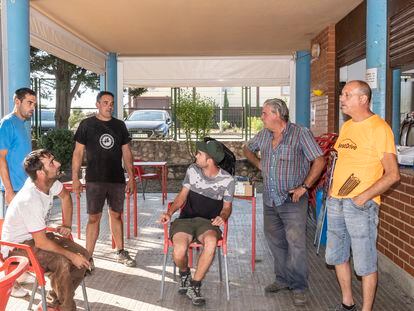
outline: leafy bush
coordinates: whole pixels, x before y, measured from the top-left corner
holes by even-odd
[[[81,109],[73,109],[73,110],[69,118],[69,129],[73,129],[72,130],[78,126],[80,122],[81,121],[86,118],[86,116],[82,111]]]
[[[231,128],[231,123],[228,121],[222,121],[222,127],[223,131],[227,130]],[[218,128],[220,128],[220,122],[217,123]]]
[[[251,125],[251,127],[252,133],[256,133],[263,129],[263,123],[260,117],[249,117],[249,122]]]
[[[193,97],[193,93],[189,92],[185,92],[181,94],[176,110],[176,115],[181,129],[184,130],[187,148],[190,154],[194,157],[195,155],[195,141],[200,140],[208,134],[213,125],[213,121],[215,102],[213,99],[206,97],[201,97],[197,92]]]
[[[57,129],[46,132],[39,140],[39,146],[52,152],[56,158],[61,164],[62,170],[66,170],[70,165],[75,144],[72,131],[65,129]]]

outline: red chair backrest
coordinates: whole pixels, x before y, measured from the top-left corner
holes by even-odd
[[[8,301],[12,290],[12,287],[16,279],[28,269],[29,265],[29,261],[27,258],[19,256],[13,256],[6,259],[6,261],[2,264],[0,268],[0,272],[4,272],[5,275],[2,277],[0,277],[0,311],[5,310]]]
[[[3,223],[4,223],[4,219],[0,219],[0,247],[3,245],[17,248],[25,250],[27,254],[30,261],[29,262],[30,264],[28,270],[34,273],[35,273],[36,277],[38,280],[39,285],[44,286],[46,283],[44,276],[44,272],[42,268],[36,258],[30,246],[29,246],[25,244],[13,243],[1,240]],[[3,260],[2,256],[0,251],[0,261],[4,261]]]

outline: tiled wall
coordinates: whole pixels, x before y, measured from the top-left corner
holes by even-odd
[[[382,204],[380,210],[380,219],[378,239],[378,250],[414,277],[414,172],[407,170],[407,173],[401,172],[401,182],[386,193],[382,198]]]
[[[335,36],[335,26],[331,25],[318,34],[316,37],[311,40],[311,44],[318,43],[320,44],[320,57],[311,60],[311,107],[315,112],[315,120],[314,124],[311,124],[311,130],[315,136],[329,132],[334,132],[335,118]],[[323,95],[319,96],[314,95],[313,90],[323,90]]]

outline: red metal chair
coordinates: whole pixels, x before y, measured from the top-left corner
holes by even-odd
[[[29,261],[26,257],[18,256],[11,256],[4,261],[0,267],[0,273],[4,273],[4,276],[0,277],[0,311],[6,310],[7,303],[9,299],[12,289],[13,285],[17,278],[21,275],[28,269],[29,265]]]
[[[1,235],[4,219],[0,219],[0,246],[9,246],[11,247],[25,250],[28,256],[30,263],[28,271],[34,274],[36,279],[33,287],[30,300],[28,309],[31,310],[33,304],[36,291],[39,285],[41,287],[42,305],[43,310],[47,310],[46,295],[45,284],[46,286],[45,272],[37,260],[31,247],[25,244],[14,243],[1,240]],[[90,309],[85,284],[83,279],[81,284],[84,298],[85,305],[85,309],[89,311]],[[47,231],[52,232],[56,232],[56,229],[52,228],[47,228]],[[3,259],[0,252],[0,261],[3,261]],[[72,234],[69,238],[73,240]]]
[[[226,220],[224,225],[222,237],[218,240],[217,247],[218,252],[217,254],[219,265],[220,281],[222,281],[221,253],[222,248],[223,252],[225,271],[226,293],[228,302],[230,300],[229,285],[228,271],[227,256],[227,248],[228,226],[228,221]],[[161,285],[161,291],[160,300],[163,300],[164,295],[165,281],[166,266],[169,249],[171,247],[173,247],[173,243],[171,239],[169,239],[169,228],[168,224],[164,224],[164,246],[163,251],[164,255],[163,260],[163,265]],[[204,246],[200,243],[192,242],[189,247],[189,266],[192,267],[192,249],[200,249]],[[176,268],[174,263],[174,280],[176,275]],[[171,208],[172,202],[168,204],[167,210]]]
[[[323,188],[326,184],[328,179],[328,168],[330,160],[330,154],[335,151],[333,148],[339,134],[333,133],[326,133],[319,136],[314,138],[315,139],[322,151],[326,163],[324,168],[319,179],[318,180],[309,191],[309,205],[315,208],[316,204],[316,193],[319,189]]]
[[[161,186],[162,182],[162,178],[161,174],[159,170],[156,171],[158,172],[145,172],[145,171],[142,166],[137,165],[139,166],[134,166],[134,171],[135,175],[140,183],[141,182],[143,199],[145,200],[145,191],[148,179],[149,180],[159,180]],[[142,160],[138,159],[134,159],[134,162],[139,162]]]

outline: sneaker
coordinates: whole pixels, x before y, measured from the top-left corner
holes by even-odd
[[[335,311],[358,311],[357,306],[356,308],[356,304],[355,303],[351,309],[348,309],[344,308],[343,304],[341,303],[340,303],[332,310]]]
[[[25,289],[17,282],[15,282],[12,288],[11,294],[10,294],[11,296],[16,298],[20,298],[24,297],[30,293]]]
[[[178,292],[180,294],[186,294],[187,290],[190,285],[191,280],[192,280],[191,274],[189,271],[188,273],[184,275],[180,275],[180,278]]]
[[[267,285],[264,290],[268,293],[275,293],[284,290],[289,290],[289,287],[287,285],[283,285],[277,282],[274,282],[274,283]]]
[[[186,294],[188,298],[190,298],[192,301],[193,305],[198,306],[204,305],[206,301],[204,297],[201,295],[200,286],[197,286],[189,285]]]
[[[35,282],[36,278],[31,273],[25,272],[18,278],[17,277],[17,282],[22,285],[29,284],[33,284]]]
[[[136,266],[136,262],[130,257],[128,251],[124,250],[121,250],[117,255],[117,261],[123,263],[125,266],[130,267],[134,267]]]
[[[302,292],[293,292],[293,304],[296,306],[301,306],[305,305],[307,301],[307,297],[305,292],[301,291]]]

